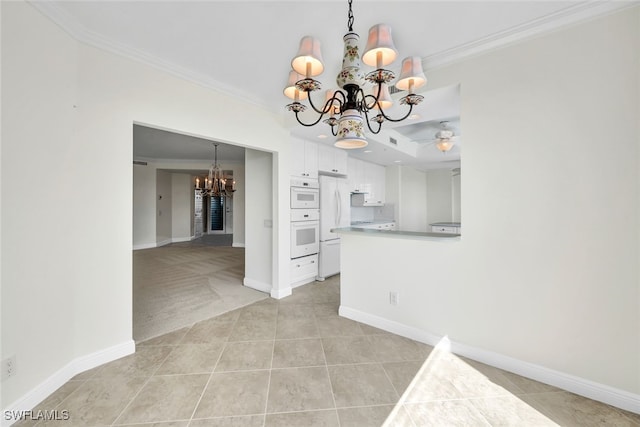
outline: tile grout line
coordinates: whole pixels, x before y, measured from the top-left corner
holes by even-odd
[[[215,370],[226,348],[228,340],[223,343],[223,346],[219,354],[215,364],[213,367],[208,379],[195,405],[191,415],[187,424],[187,427],[190,425],[197,410],[201,402],[203,397],[207,390],[215,372]],[[235,326],[240,316],[238,316],[234,321],[230,334]]]
[[[266,420],[270,391],[273,366],[273,362],[275,350],[275,339],[277,336],[278,320],[278,315],[280,310],[280,306],[279,301],[276,306],[276,317],[274,334],[274,338],[272,341],[272,349],[271,360],[269,370],[269,375],[267,385],[267,389],[265,401],[264,410],[263,421],[262,426],[266,427]]]
[[[133,402],[140,393],[146,386],[154,376],[154,375],[166,361],[176,348],[172,348],[162,360],[155,369],[149,376],[138,390],[124,407],[119,414],[110,425],[112,426],[117,425],[116,423]],[[132,354],[135,355],[137,351]]]
[[[326,355],[322,338],[319,339],[325,363],[324,366],[328,377],[331,390],[332,402],[333,400],[335,414],[338,421],[338,427],[340,427],[341,426],[340,417],[338,413],[335,397],[334,387],[328,367]],[[317,323],[317,319],[316,317],[316,321]]]

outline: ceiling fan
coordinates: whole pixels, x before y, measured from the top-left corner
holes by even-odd
[[[434,144],[441,152],[445,153],[449,151],[455,144],[455,142],[458,137],[455,133],[450,127],[448,121],[441,121],[440,124],[441,129],[434,135],[434,139],[424,140],[418,140],[415,142],[430,144]]]

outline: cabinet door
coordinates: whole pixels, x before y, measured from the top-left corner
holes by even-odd
[[[318,149],[318,170],[325,172],[333,173],[334,165],[334,157],[333,148],[323,144],[319,144]]]
[[[318,169],[329,174],[340,175],[347,175],[347,154],[345,151],[322,144],[318,145]]]
[[[307,141],[304,145],[305,152],[304,153],[304,166],[305,172],[307,177],[318,178],[318,146],[316,143]]]
[[[372,205],[380,205],[384,204],[385,184],[385,168],[379,165],[367,162],[364,162],[364,168],[365,192],[366,190],[365,199],[365,204]]]
[[[306,176],[305,163],[305,147],[306,143],[302,141],[298,140],[293,140],[290,145],[291,147],[291,176]]]
[[[318,177],[318,147],[316,143],[307,141],[293,140],[291,144],[291,175],[296,176],[316,178]]]
[[[374,164],[372,170],[373,175],[372,178],[372,186],[375,190],[374,189],[375,197],[375,203],[380,204],[385,204],[385,186],[386,182],[385,171],[386,171],[385,167],[380,165]]]
[[[334,149],[334,168],[336,173],[344,175],[348,174],[348,157],[347,152],[341,149]]]
[[[359,160],[352,157],[348,157],[347,166],[347,177],[348,187],[349,191],[354,192],[358,192],[358,181],[356,178],[356,170],[359,169]]]

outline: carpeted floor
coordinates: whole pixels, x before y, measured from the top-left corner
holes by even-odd
[[[133,256],[133,338],[138,342],[182,328],[231,310],[236,309],[268,297],[268,295],[242,285],[244,274],[244,248],[236,248],[228,246],[220,246],[230,235],[211,235],[189,242],[173,244],[157,248],[134,251]]]

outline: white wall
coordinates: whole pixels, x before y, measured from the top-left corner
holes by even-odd
[[[425,172],[419,171],[411,167],[394,165],[386,168],[386,199],[388,203],[394,203],[394,207],[396,223],[398,230],[423,232],[427,231],[427,182]]]
[[[236,182],[236,190],[234,194],[233,201],[233,246],[237,246],[241,247],[245,246],[245,193],[246,195],[245,184],[246,180],[245,175],[245,165],[234,165],[233,170],[234,178]]]
[[[2,2],[2,232],[2,357],[16,354],[20,372],[2,385],[2,407],[30,409],[50,386],[62,383],[79,370],[118,356],[132,348],[131,262],[133,195],[132,139],[134,122],[277,153],[278,165],[289,165],[288,134],[274,115],[257,106],[183,80],[149,66],[73,41],[55,24],[44,18],[33,6],[22,2]],[[289,171],[278,167],[274,171],[274,244],[278,254],[287,249],[289,234],[287,214]],[[25,164],[33,165],[33,170],[47,170],[47,192],[40,195],[42,204],[48,206],[48,219],[57,225],[44,234],[37,228],[40,213],[6,208],[29,205],[33,197],[24,187],[39,188],[43,183],[41,174],[25,174]],[[269,284],[275,289],[288,285],[288,262],[279,255]],[[96,182],[108,183],[96,194]],[[29,310],[24,310],[23,301],[29,301]],[[246,126],[246,117],[251,117],[252,125]],[[254,261],[247,256],[247,266]],[[78,195],[95,195],[88,199]]]
[[[77,303],[73,297],[98,261],[97,253],[90,246],[98,246],[101,229],[111,227],[113,211],[103,204],[115,182],[92,167],[98,156],[87,155],[86,146],[90,152],[94,144],[92,140],[83,140],[76,135],[75,126],[78,110],[76,61],[78,53],[76,43],[30,7],[21,3],[1,2],[2,102],[2,122],[1,191],[2,197],[1,324],[2,358],[16,355],[17,374],[2,382],[2,402],[3,408],[71,360],[76,354],[77,329],[74,322]],[[118,277],[111,272],[98,271],[111,283]],[[130,166],[117,172],[124,175],[131,174]],[[123,312],[120,317],[131,320],[130,312]],[[44,187],[47,191],[34,191]]]
[[[156,244],[159,246],[167,244],[171,242],[172,230],[172,180],[171,173],[161,170],[157,170],[156,189]]]
[[[245,263],[245,272],[244,285],[269,293],[271,288],[270,283],[273,274],[272,227],[268,223],[273,222],[272,171],[272,165],[273,161],[271,153],[248,149],[245,152],[245,188],[247,193],[252,195],[248,201],[249,205],[245,212],[246,243],[245,256],[256,261],[250,264]]]
[[[466,133],[462,185],[463,236],[455,242],[396,240],[351,236],[343,241],[342,306],[440,336],[447,335],[454,341],[631,393],[640,394],[640,371],[639,210],[640,80],[640,8],[636,8],[539,37],[453,65],[428,72],[431,89],[461,83],[461,117]],[[391,308],[388,295],[391,285],[400,293],[400,306]],[[376,268],[396,263],[404,268]]]
[[[189,240],[192,236],[192,230],[194,213],[192,208],[194,195],[192,175],[180,173],[171,173],[171,217],[172,221],[171,230],[171,241],[182,241]]]
[[[436,222],[449,222],[453,221],[453,190],[451,172],[449,169],[439,169],[426,172],[427,222],[429,224]]]
[[[133,244],[134,248],[154,247],[156,243],[156,168],[148,164],[146,165],[133,165]]]

